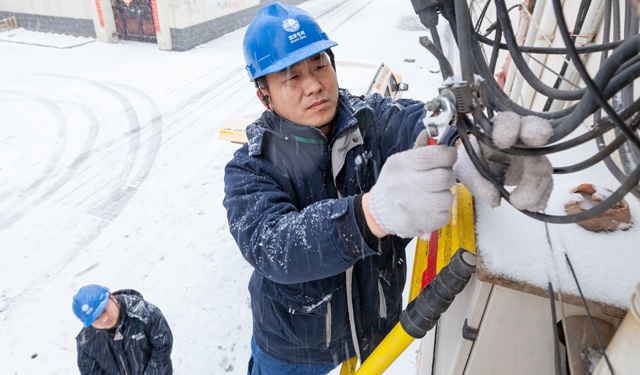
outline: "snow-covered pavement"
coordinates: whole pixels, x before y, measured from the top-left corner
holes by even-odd
[[[175,374],[245,374],[250,351],[251,318],[247,285],[251,271],[228,232],[223,200],[223,168],[238,145],[218,140],[218,132],[227,121],[244,114],[259,112],[261,108],[245,72],[241,48],[244,28],[187,52],[160,52],[156,45],[131,42],[108,44],[98,42],[62,49],[5,42],[0,32],[0,250],[0,374],[77,374],[75,337],[82,326],[71,311],[71,298],[80,286],[93,282],[113,289],[134,288],[163,311],[174,334],[173,362]],[[441,76],[428,70],[437,63],[418,43],[418,37],[426,34],[408,0],[324,0],[306,2],[300,6],[316,17],[330,37],[340,44],[335,50],[337,60],[385,63],[411,85],[405,96],[428,100],[436,95]],[[388,373],[411,373],[415,367],[415,344]],[[47,35],[42,40],[59,45],[75,45],[72,37]],[[405,57],[415,59],[415,63],[404,62]]]

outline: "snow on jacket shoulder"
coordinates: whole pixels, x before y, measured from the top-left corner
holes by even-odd
[[[154,305],[144,300],[141,294],[134,290],[121,290],[113,293],[120,306],[120,322],[115,332],[109,332],[105,330],[99,330],[92,327],[83,328],[76,338],[78,353],[78,365],[82,375],[172,375],[171,355],[173,339],[171,331],[161,311]]]
[[[425,114],[422,103],[409,100],[394,101],[376,94],[366,97],[353,97],[345,90],[341,90],[330,143],[318,129],[297,125],[266,111],[259,120],[247,128],[248,142],[235,153],[225,170],[225,205],[230,230],[245,258],[255,269],[249,286],[254,320],[254,335],[257,344],[265,353],[281,361],[294,364],[323,364],[342,361],[354,355],[347,313],[345,270],[353,266],[353,299],[361,351],[365,357],[397,321],[401,305],[401,295],[405,280],[404,248],[409,241],[388,235],[375,250],[366,245],[355,218],[354,196],[368,192],[374,184],[383,164],[390,155],[410,148],[423,127],[422,120]]]

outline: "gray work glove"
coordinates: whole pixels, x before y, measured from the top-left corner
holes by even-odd
[[[397,153],[388,158],[381,171],[378,180],[370,192],[369,207],[372,217],[381,228],[388,234],[394,234],[404,238],[419,237],[428,238],[431,232],[444,226],[451,220],[450,209],[453,202],[453,196],[450,189],[455,183],[456,179],[451,168],[456,162],[457,154],[455,149],[445,146],[427,146],[428,134],[425,129],[419,136],[413,149]]]
[[[477,154],[481,155],[483,159],[508,164],[505,186],[517,186],[510,196],[510,203],[519,210],[539,211],[545,209],[551,192],[553,188],[553,168],[546,156],[515,156],[497,151],[481,143],[479,144],[475,138],[471,138],[471,142]],[[553,134],[553,129],[547,121],[538,117],[532,116],[521,118],[513,112],[501,112],[493,119],[494,127],[492,135],[492,139],[495,145],[501,148],[508,148],[512,146],[520,139],[529,146],[534,147],[543,146]],[[453,168],[456,175],[474,197],[495,207],[500,205],[501,196],[497,188],[487,180],[482,177],[473,164],[463,146],[458,149],[458,161]]]

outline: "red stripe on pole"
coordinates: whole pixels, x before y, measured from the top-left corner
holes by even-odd
[[[422,289],[428,284],[435,278],[436,274],[437,266],[436,268],[437,262],[438,240],[438,236],[439,230],[436,230],[431,233],[431,236],[429,242],[429,246],[427,258],[427,266],[423,274],[422,283]]]
[[[100,4],[100,0],[95,0],[97,8],[97,11],[100,23],[101,28],[105,28],[103,16]]]

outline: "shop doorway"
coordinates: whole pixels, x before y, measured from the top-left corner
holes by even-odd
[[[122,40],[129,40],[152,43],[157,43],[151,0],[112,0],[112,7],[114,15],[118,37]]]

